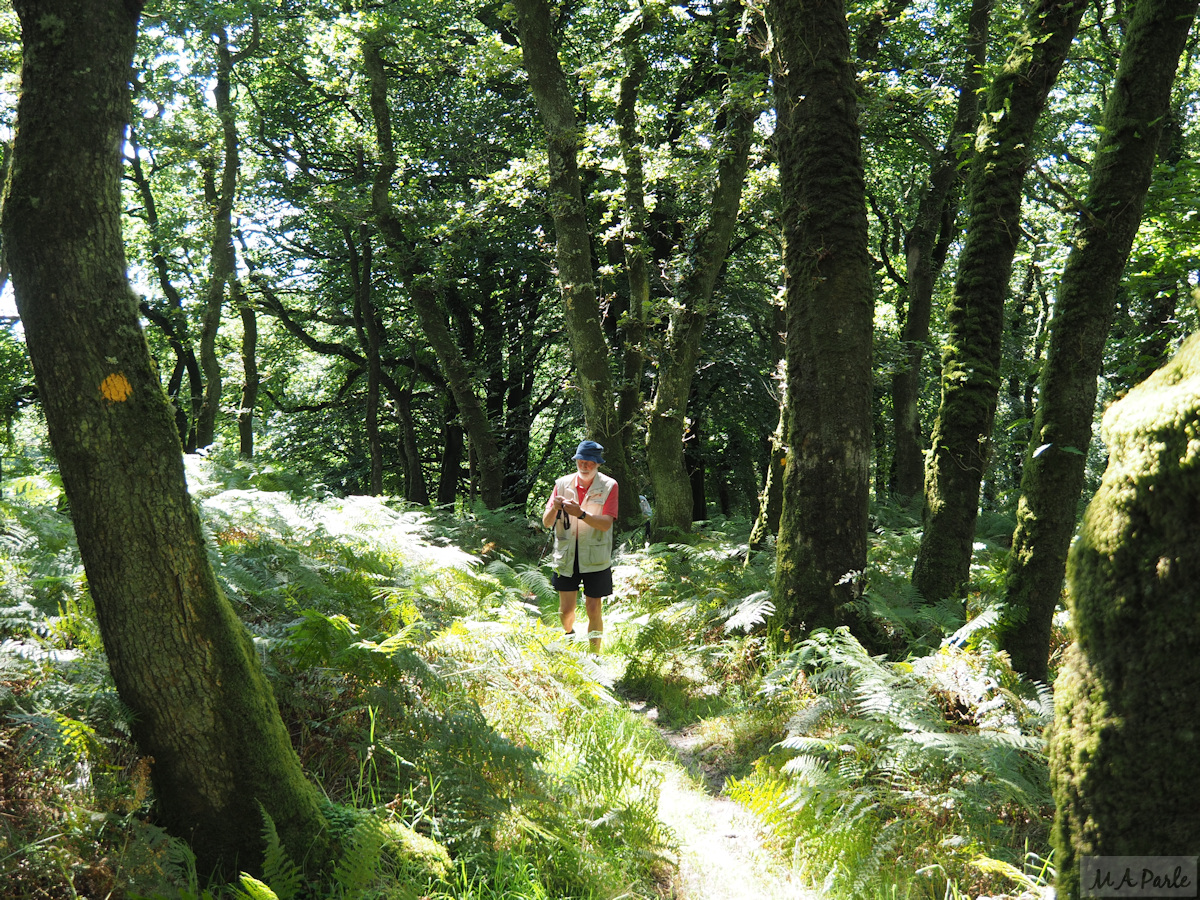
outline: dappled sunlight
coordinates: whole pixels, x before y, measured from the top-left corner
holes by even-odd
[[[389,498],[359,495],[296,498],[286,491],[227,487],[229,472],[221,471],[211,460],[193,454],[185,456],[189,487],[193,496],[209,518],[259,533],[270,531],[274,537],[309,535],[326,537],[355,544],[371,544],[377,549],[435,568],[470,568],[480,564],[478,558],[450,544],[434,542],[430,533],[430,517],[422,509],[394,509]]]

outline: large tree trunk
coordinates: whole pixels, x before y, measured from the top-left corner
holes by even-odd
[[[1129,856],[1191,856],[1200,852],[1200,779],[1193,777],[1200,746],[1195,713],[1200,700],[1200,609],[1195,598],[1200,578],[1200,336],[1193,336],[1175,359],[1105,413],[1103,431],[1111,458],[1100,488],[1090,504],[1071,555],[1069,596],[1076,641],[1055,687],[1056,714],[1050,744],[1051,780],[1057,808],[1053,832],[1058,896],[1070,900],[1080,897],[1082,857]]]
[[[1052,617],[1059,598],[1083,480],[1104,345],[1111,324],[1117,288],[1140,221],[1178,63],[1197,8],[1197,0],[1142,0],[1133,6],[1114,86],[1109,92],[1089,190],[1058,292],[1038,394],[1039,400],[1023,473],[1001,630],[1001,647],[1009,652],[1015,669],[1036,680],[1046,681]]]
[[[968,223],[955,286],[948,310],[949,338],[943,357],[940,406],[927,463],[925,529],[911,580],[930,603],[961,593],[967,579],[972,552],[980,486],[990,456],[991,438],[1000,382],[1000,355],[1004,307],[1019,232],[1022,183],[1032,156],[1037,121],[1078,28],[1086,0],[1041,0],[1031,10],[1025,33],[992,84],[977,138],[967,189]]]
[[[555,225],[558,278],[564,305],[564,320],[572,350],[576,383],[582,400],[588,436],[605,446],[605,463],[620,486],[620,521],[639,521],[637,485],[631,477],[626,436],[628,424],[617,419],[608,361],[608,348],[603,331],[594,278],[589,229],[578,168],[579,127],[575,117],[573,100],[558,58],[557,45],[551,30],[553,19],[547,0],[515,0],[523,62],[546,132],[549,170],[548,203]]]
[[[973,0],[968,25],[966,50],[955,118],[942,149],[931,166],[928,183],[905,241],[907,288],[907,302],[901,337],[905,357],[891,379],[894,444],[890,489],[906,502],[917,496],[923,488],[924,466],[924,435],[919,413],[919,402],[924,376],[924,356],[929,333],[934,288],[957,217],[964,146],[977,122],[979,90],[982,82],[989,30],[988,23],[993,0]]]
[[[137,302],[128,284],[121,232],[120,155],[139,3],[117,0],[18,0],[24,52],[17,127],[2,223],[5,248],[54,452],[57,457],[112,674],[120,696],[133,712],[133,736],[142,754],[153,759],[152,778],[163,825],[194,847],[201,871],[255,870],[262,862],[262,810],[272,817],[293,857],[314,866],[328,859],[329,841],[316,790],[306,781],[248,635],[217,586],[203,543],[200,522],[187,493],[178,434],[138,322]]]
[[[815,628],[848,625],[861,640],[873,643],[861,606],[861,576],[866,565],[872,436],[872,277],[868,253],[864,178],[860,147],[855,78],[844,7],[841,0],[781,0],[768,7],[777,49],[776,104],[786,278],[787,333],[786,348],[789,443],[778,541],[775,597],[777,638],[785,643],[797,641]]]

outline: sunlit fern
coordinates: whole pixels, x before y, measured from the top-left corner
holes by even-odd
[[[754,810],[796,854],[811,875],[837,893],[855,897],[873,886],[917,884],[916,871],[934,860],[945,878],[962,875],[971,859],[966,849],[981,845],[999,849],[1019,832],[1018,822],[1034,823],[1024,833],[1043,837],[1049,800],[1042,734],[1050,710],[1039,700],[1028,700],[1003,656],[972,654],[950,645],[913,663],[892,663],[869,655],[846,630],[817,633],[786,658],[764,683],[768,691],[780,691],[800,679],[818,696],[790,719],[787,734],[773,755],[763,759],[754,775],[730,783],[730,794]]]

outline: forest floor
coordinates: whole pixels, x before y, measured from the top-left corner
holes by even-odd
[[[679,761],[655,763],[663,777],[659,806],[659,818],[674,831],[678,842],[678,866],[666,897],[672,900],[817,900],[819,893],[802,885],[797,877],[781,866],[764,845],[764,836],[749,812],[721,794],[725,776],[705,767],[698,755],[697,727],[676,731],[658,727]],[[636,703],[631,707],[653,719],[653,712]]]

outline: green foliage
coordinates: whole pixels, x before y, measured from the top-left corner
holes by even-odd
[[[21,408],[32,402],[34,393],[32,372],[24,345],[9,329],[0,325],[0,423],[4,428],[5,444],[11,437],[12,422]]]
[[[792,692],[798,700],[785,737],[748,777],[731,782],[729,794],[758,813],[810,877],[838,896],[858,896],[893,888],[902,896],[938,897],[948,885],[970,885],[972,893],[987,886],[971,862],[983,852],[1016,861],[1026,841],[1043,841],[1050,802],[1041,733],[1051,714],[1048,696],[1027,700],[1028,691],[1000,653],[968,653],[948,643],[938,652],[904,664],[870,657],[847,631],[816,634],[783,660],[764,680],[765,692]]]
[[[452,544],[432,541],[427,517],[373,498],[337,499],[255,488],[253,473],[192,459],[190,476],[222,583],[255,634],[277,697],[307,771],[335,804],[344,853],[327,884],[297,886],[298,871],[267,825],[262,874],[235,887],[243,896],[416,897],[459,891],[502,895],[507,885],[548,897],[609,897],[617,884],[635,892],[660,867],[671,838],[656,825],[657,783],[642,777],[650,739],[615,703],[600,665],[538,620],[537,600],[555,596],[538,569],[495,560],[485,569]],[[216,898],[236,890],[203,885],[185,848],[140,821],[152,805],[147,761],[138,760],[130,739],[129,717],[112,688],[68,522],[56,509],[54,490],[4,500],[1,554],[14,602],[0,613],[5,643],[0,665],[0,754],[11,777],[0,780],[1,874],[16,900],[39,896],[40,884],[84,885],[84,875],[147,897]],[[572,755],[557,755],[564,722],[570,722]],[[43,573],[60,571],[71,579],[48,580]],[[19,806],[21,796],[37,797],[36,806]]]
[[[264,823],[263,833],[265,847],[262,871],[264,878],[271,888],[278,900],[294,900],[301,890],[303,879],[303,873],[289,857],[282,847],[278,833],[273,822],[264,809],[263,813]],[[244,882],[248,876],[242,876]]]
[[[257,488],[254,470],[211,461],[189,465],[222,582],[254,632],[301,759],[333,803],[345,853],[326,884],[301,890],[327,897],[606,897],[620,884],[636,894],[662,870],[677,839],[656,821],[657,779],[650,762],[669,752],[654,730],[619,706],[611,691],[614,657],[595,658],[562,641],[555,619],[556,597],[542,569],[498,552],[482,567],[449,539],[460,528],[476,545],[481,522],[495,539],[526,526],[506,515],[434,516],[373,498],[344,499]],[[628,656],[618,687],[658,707],[661,720],[694,723],[706,769],[761,818],[810,875],[839,889],[869,891],[891,880],[912,895],[998,885],[1002,876],[971,864],[980,855],[1019,867],[1023,845],[1042,842],[1045,799],[1039,732],[1049,701],[1019,682],[989,644],[993,600],[1002,588],[1004,547],[981,539],[973,572],[973,619],[964,625],[961,612],[921,610],[903,575],[917,538],[904,511],[876,509],[867,597],[893,630],[926,655],[903,663],[871,659],[847,635],[817,636],[789,656],[774,657],[762,638],[771,607],[769,558],[750,557],[738,535],[711,528],[690,543],[621,551],[608,619],[610,646]],[[0,556],[15,602],[0,614],[9,653],[0,658],[0,754],[16,779],[6,784],[42,797],[39,807],[2,821],[26,879],[18,900],[36,895],[35,883],[58,882],[75,860],[111,860],[88,875],[155,897],[297,897],[296,869],[267,829],[261,876],[227,888],[205,887],[188,868],[184,851],[140,820],[152,803],[148,771],[129,742],[129,719],[112,690],[77,554],[52,481],[39,481],[5,503]],[[45,835],[68,835],[66,842],[38,842]],[[57,793],[23,787],[57,784]]]
[[[758,668],[762,645],[761,626],[775,609],[765,589],[769,583],[767,561],[760,555],[746,565],[746,544],[730,540],[727,534],[714,529],[690,544],[655,544],[619,559],[616,572],[625,578],[629,604],[617,626],[617,646],[629,656],[620,684],[623,689],[657,707],[663,720],[680,725],[720,713],[737,700],[742,685]]]

